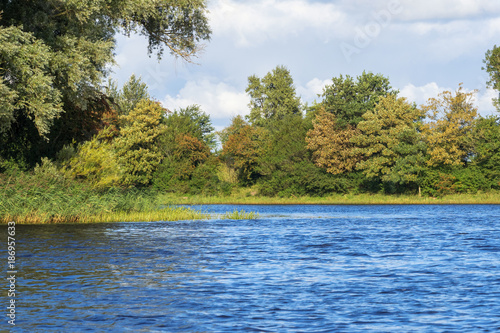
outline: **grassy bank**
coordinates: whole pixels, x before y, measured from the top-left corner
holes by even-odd
[[[171,194],[159,194],[159,200],[167,204],[195,204],[199,205],[208,204],[351,204],[355,205],[366,204],[500,204],[500,192],[494,192],[471,194],[452,194],[440,197],[430,197],[414,195],[397,195],[375,194],[337,194],[321,197],[266,197],[251,195],[255,193],[250,190],[242,190],[230,196],[186,196]]]
[[[255,189],[241,189],[228,196],[193,196],[154,192],[146,190],[112,190],[104,192],[98,192],[81,183],[43,176],[18,174],[0,177],[0,224],[12,221],[22,224],[71,223],[85,223],[131,221],[161,221],[194,220],[214,218],[231,219],[252,219],[258,217],[253,212],[234,211],[218,216],[212,216],[206,213],[183,207],[175,207],[175,205],[208,204],[500,204],[500,192],[495,192],[472,194],[459,194],[445,196],[438,198],[404,195],[358,194],[334,195],[322,197],[290,197],[286,198],[257,196]]]
[[[54,175],[48,176],[44,174],[39,175],[31,173],[16,172],[11,174],[0,174],[0,223],[6,224],[11,221],[21,224],[81,223],[87,223],[131,221],[143,222],[154,221],[200,220],[213,218],[222,219],[253,219],[257,217],[256,213],[241,211],[234,211],[218,215],[214,215],[184,207],[178,207],[173,203],[165,202],[164,195],[148,190],[120,190],[96,191],[85,184]]]

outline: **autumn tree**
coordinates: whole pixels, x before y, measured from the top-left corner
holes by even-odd
[[[267,136],[267,130],[260,127],[252,126],[243,120],[241,116],[233,118],[231,125],[220,134],[223,147],[221,154],[222,159],[230,169],[235,170],[241,183],[246,184],[250,183],[256,180],[260,175],[259,167],[261,158],[268,145]]]
[[[398,98],[392,94],[385,97],[381,97],[374,109],[363,114],[363,121],[359,122],[357,128],[361,132],[350,140],[359,147],[355,149],[365,158],[357,164],[357,168],[363,171],[367,178],[379,178],[383,181],[404,184],[412,182],[416,183],[424,167],[425,157],[425,147],[419,131],[423,115],[422,111],[407,102],[405,98]]]
[[[347,125],[343,128],[339,128],[339,126],[334,115],[321,109],[316,115],[316,117],[313,121],[313,128],[307,134],[306,140],[308,149],[312,151],[314,162],[318,167],[325,168],[327,172],[334,174],[339,174],[352,171],[360,160],[360,156],[352,152],[355,146],[350,140],[360,132],[352,125]]]
[[[445,91],[439,94],[437,98],[430,98],[425,105],[422,106],[422,110],[426,112],[430,121],[423,126],[423,132],[428,148],[429,157],[427,164],[434,167],[441,166],[456,166],[465,165],[472,153],[472,143],[470,134],[473,128],[474,120],[477,115],[477,108],[473,105],[475,91],[469,92],[465,92],[461,84],[454,94],[449,91]]]
[[[293,84],[293,80],[288,69],[283,66],[278,66],[261,79],[255,75],[248,77],[248,86],[246,90],[251,99],[249,105],[250,109],[250,113],[247,117],[251,124],[259,126],[263,126],[271,120],[277,119],[281,119],[286,116],[292,114],[297,114],[301,112],[300,105],[300,98],[296,96],[295,88]]]
[[[352,171],[361,158],[354,150],[357,146],[350,140],[359,133],[356,126],[362,120],[365,113],[374,109],[379,99],[388,95],[394,95],[398,92],[393,90],[388,80],[383,75],[364,72],[355,79],[349,75],[332,78],[332,84],[325,87],[322,96],[323,100],[312,108],[316,109],[313,129],[308,132],[307,139],[308,147],[313,153],[313,157],[317,166],[324,168],[331,174],[340,174]]]

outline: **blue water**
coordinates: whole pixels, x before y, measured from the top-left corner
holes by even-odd
[[[317,206],[237,206],[216,205],[200,207],[205,211],[216,213],[243,209],[258,212],[261,216],[256,220],[220,220],[138,223],[132,222],[90,225],[16,226],[18,275],[17,286],[17,318],[15,331],[28,332],[92,332],[453,332],[490,332],[500,330],[500,206]],[[8,328],[6,316],[1,327]]]

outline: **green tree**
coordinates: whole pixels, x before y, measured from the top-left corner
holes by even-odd
[[[122,116],[124,124],[120,131],[120,135],[115,141],[116,152],[119,163],[122,167],[123,175],[122,184],[126,186],[140,186],[149,184],[155,172],[163,159],[163,155],[159,147],[159,139],[167,130],[166,126],[161,123],[165,110],[159,103],[148,100],[142,100],[128,115]]]
[[[361,132],[350,140],[359,147],[355,149],[365,158],[356,165],[369,178],[379,178],[385,182],[391,182],[399,184],[417,183],[419,174],[424,170],[425,156],[425,147],[419,129],[424,115],[422,111],[407,102],[405,98],[397,98],[393,94],[380,98],[373,111],[366,112],[363,116],[363,121],[359,122],[357,128]]]
[[[118,90],[116,83],[110,79],[106,88],[106,95],[111,98],[117,107],[119,115],[126,115],[130,113],[130,111],[134,109],[139,102],[144,99],[151,99],[146,83],[142,82],[141,77],[137,78],[134,73],[129,79],[123,86],[121,90]]]
[[[465,92],[460,84],[458,89],[454,94],[449,91],[445,91],[439,94],[437,98],[430,98],[426,104],[422,106],[422,110],[427,113],[430,120],[423,127],[423,131],[428,148],[429,157],[427,164],[434,167],[443,166],[456,166],[465,165],[472,154],[472,146],[471,133],[477,113],[477,109],[473,103],[475,91],[469,92]]]
[[[489,75],[490,79],[486,84],[499,92],[500,92],[500,47],[494,45],[494,47],[486,52],[485,58],[483,61],[485,65],[482,69],[486,71]],[[500,102],[498,98],[494,98],[493,102],[497,109],[500,110]]]
[[[293,84],[293,80],[288,69],[283,66],[278,66],[274,69],[265,75],[262,79],[254,75],[248,78],[248,86],[246,90],[251,99],[249,106],[251,110],[247,118],[252,124],[259,126],[265,126],[270,120],[281,119],[288,115],[301,113],[300,98],[296,96],[295,88]]]
[[[323,99],[316,107],[334,115],[336,120],[336,126],[342,130],[348,125],[355,126],[361,121],[364,113],[373,109],[380,98],[389,95],[396,95],[398,90],[393,90],[388,79],[380,74],[376,74],[363,72],[356,80],[348,75],[344,77],[341,75],[337,78],[332,78],[332,84],[325,87],[322,95]]]
[[[166,115],[162,122],[170,129],[168,131],[162,140],[164,141],[163,145],[166,150],[170,149],[167,147],[172,147],[176,139],[179,134],[188,134],[196,138],[200,141],[205,143],[209,147],[213,149],[216,145],[216,136],[209,115],[202,110],[199,105],[194,105],[182,108]]]
[[[485,118],[481,117],[476,120],[472,134],[473,140],[473,164],[479,167],[483,175],[489,180],[492,187],[500,188],[500,117],[496,116],[490,116]]]

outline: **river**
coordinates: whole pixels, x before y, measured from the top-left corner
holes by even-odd
[[[238,332],[403,332],[414,331],[437,332],[483,332],[500,330],[500,205],[343,205],[251,206],[211,205],[197,208],[216,213],[243,209],[261,214],[256,220],[216,220],[142,223],[126,222],[85,225],[60,225],[16,226],[17,257],[16,332]]]

